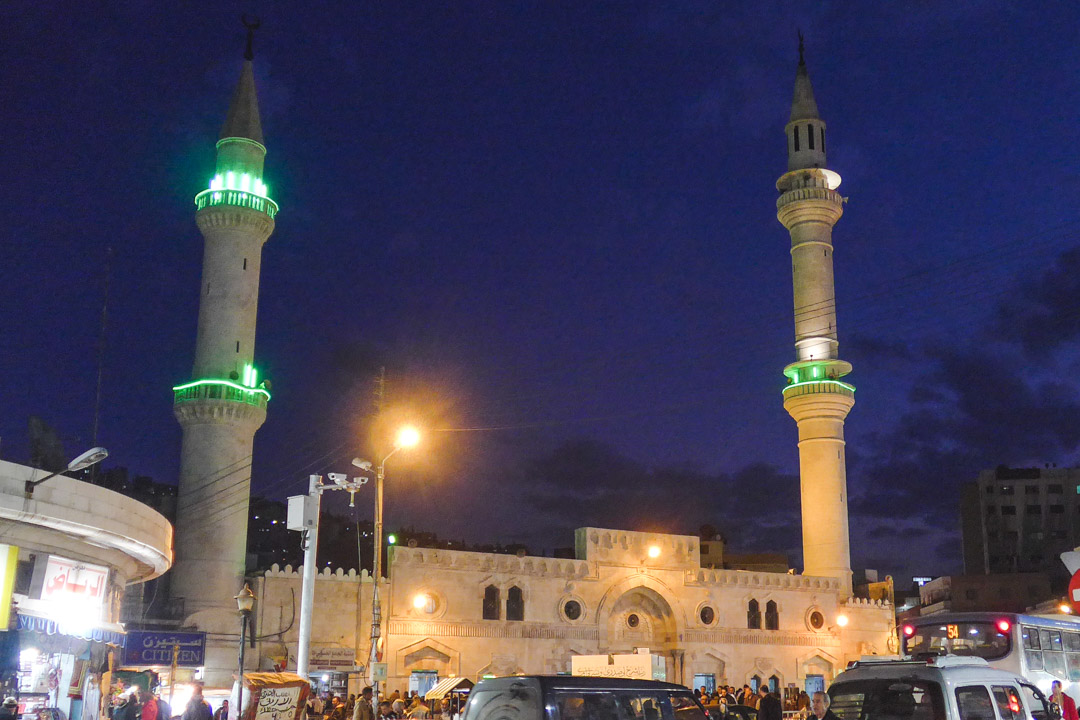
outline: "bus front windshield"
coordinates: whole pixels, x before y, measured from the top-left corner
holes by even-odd
[[[999,659],[1007,655],[1011,648],[1011,640],[1008,632],[1001,632],[995,623],[990,621],[974,621],[976,622],[931,623],[916,626],[912,635],[905,638],[904,647],[906,655],[915,655],[922,653],[944,654],[948,653],[963,656],[974,656],[990,660]]]

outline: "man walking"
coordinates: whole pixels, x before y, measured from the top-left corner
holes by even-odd
[[[783,712],[780,700],[775,694],[771,693],[767,683],[762,683],[759,689],[760,697],[758,704],[758,720],[783,720]]]
[[[374,710],[372,706],[373,690],[371,686],[367,686],[362,689],[361,697],[356,701],[352,716],[352,720],[374,720]]]

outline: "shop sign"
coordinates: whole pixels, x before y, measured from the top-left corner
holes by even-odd
[[[69,607],[77,604],[82,614],[88,614],[88,610],[96,610],[100,618],[100,610],[104,607],[108,586],[108,568],[82,563],[56,556],[50,555],[48,559],[41,594],[42,600]]]
[[[21,630],[37,632],[47,635],[65,635],[109,644],[120,647],[124,647],[126,638],[124,633],[102,628],[88,627],[78,622],[71,624],[61,621],[35,616],[20,610],[18,614],[17,628]]]
[[[0,629],[8,629],[10,622],[10,617],[19,549],[14,545],[0,544]]]
[[[128,631],[124,657],[124,666],[166,666],[172,664],[175,649],[178,667],[202,667],[205,663],[205,632]]]
[[[356,667],[354,648],[330,647],[313,648],[309,656],[309,668],[313,671],[352,671]]]

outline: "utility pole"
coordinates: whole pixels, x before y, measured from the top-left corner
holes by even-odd
[[[313,609],[320,510],[322,492],[343,489],[350,493],[350,507],[354,506],[354,493],[369,481],[367,477],[354,478],[350,481],[347,475],[342,473],[327,473],[334,485],[323,484],[321,475],[313,474],[309,476],[309,489],[307,495],[292,496],[288,498],[287,529],[301,531],[304,554],[297,660],[297,674],[308,680],[312,617]]]

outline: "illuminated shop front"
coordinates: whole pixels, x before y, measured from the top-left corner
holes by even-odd
[[[121,598],[125,587],[161,576],[172,563],[172,527],[165,517],[148,506],[122,494],[72,478],[0,460],[0,521],[4,527],[4,544],[0,544],[0,690],[18,699],[22,714],[46,708],[49,718],[81,718],[83,706],[97,706],[121,663],[126,637],[119,622]]]
[[[129,685],[145,683],[158,686],[161,697],[168,702],[176,714],[180,714],[193,693],[196,681],[201,679],[205,663],[206,634],[201,632],[185,632],[132,630],[128,632],[124,649],[121,658],[121,668],[117,675]],[[220,699],[208,698],[216,709]]]

